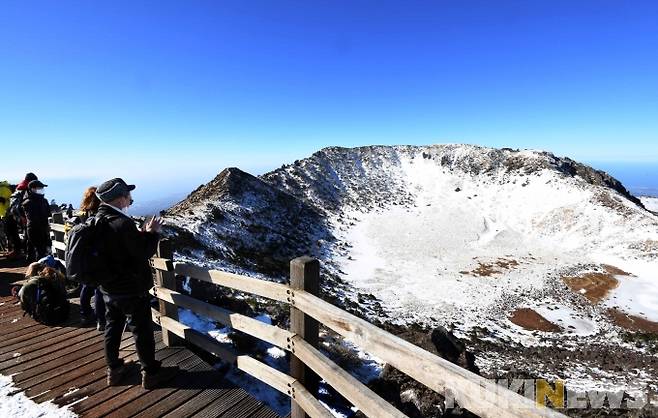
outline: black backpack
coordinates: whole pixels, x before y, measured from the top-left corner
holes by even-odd
[[[68,237],[65,254],[66,268],[67,277],[72,280],[80,283],[94,285],[100,285],[107,281],[109,274],[108,266],[103,253],[104,242],[103,237],[103,231],[106,230],[106,222],[103,217],[95,216],[89,218],[84,222],[73,227],[68,233]]]
[[[34,277],[27,282],[20,291],[20,299],[21,307],[27,315],[28,314],[37,321],[47,325],[54,325],[62,323],[68,318],[70,307],[65,290],[59,285],[51,279],[40,277]]]
[[[7,213],[11,215],[20,226],[21,224],[21,219],[23,211],[22,206],[23,197],[23,193],[16,194],[16,193],[10,197],[10,204],[8,208]]]

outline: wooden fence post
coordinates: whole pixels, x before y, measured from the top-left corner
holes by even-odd
[[[64,224],[64,218],[62,212],[56,212],[51,214],[51,223],[56,224]],[[61,231],[52,230],[53,240],[52,238],[53,243],[56,241],[64,243],[65,241],[65,233]],[[51,252],[54,257],[64,260],[65,256],[65,252],[61,249],[57,249],[53,244]]]
[[[307,256],[302,256],[291,261],[290,266],[291,307],[290,312],[290,331],[298,335],[311,345],[317,349],[319,338],[319,323],[315,320],[294,307],[294,293],[295,289],[303,290],[314,295],[319,296],[319,274],[320,266],[319,261]],[[293,343],[290,367],[291,376],[303,384],[313,396],[317,396],[319,377],[308,367],[294,355],[295,351]],[[307,417],[303,409],[291,397],[291,418],[303,418]]]
[[[161,271],[156,269],[156,285],[176,291],[176,284],[175,273],[172,271]],[[162,316],[168,317],[177,321],[178,319],[178,309],[175,305],[159,299],[159,311]],[[161,239],[158,245],[157,255],[159,258],[163,258],[171,260],[173,257],[173,252],[170,241],[166,239]],[[183,345],[183,341],[180,337],[169,331],[163,328],[162,331],[162,337],[163,341],[166,346],[172,346]]]

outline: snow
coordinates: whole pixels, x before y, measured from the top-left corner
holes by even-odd
[[[323,405],[334,417],[339,418],[347,418],[348,416],[349,415],[340,412],[335,409],[332,408],[324,402],[323,401],[319,401],[321,405]]]
[[[230,327],[217,327],[216,323],[210,319],[197,314],[187,309],[179,308],[178,313],[180,322],[200,332],[208,335],[220,343],[230,344],[231,342],[229,337]]]
[[[641,197],[640,198],[640,199],[646,208],[651,211],[658,212],[658,197],[654,197],[645,196]]]
[[[0,375],[0,411],[2,418],[72,418],[78,416],[66,408],[61,408],[50,402],[38,404],[26,397],[23,392],[19,392],[12,394],[18,390],[13,384],[11,377]]]
[[[355,225],[338,233],[339,237],[352,244],[352,249],[338,258],[344,277],[361,291],[375,294],[400,319],[449,324],[459,322],[482,325],[490,319],[490,311],[507,298],[519,295],[538,294],[546,290],[549,275],[565,267],[593,259],[591,253],[604,251],[608,259],[633,257],[633,252],[627,249],[629,243],[658,239],[656,218],[631,205],[625,205],[633,212],[630,220],[618,213],[593,201],[598,191],[593,186],[583,189],[578,178],[563,178],[551,170],[544,170],[532,175],[510,177],[501,182],[446,169],[433,160],[417,157],[400,160],[400,174],[415,194],[414,205],[409,207],[394,206],[366,213],[356,210],[347,213],[348,218],[354,220]],[[519,265],[501,269],[498,273],[483,277],[475,277],[459,272],[472,272],[481,264],[494,264],[500,260],[512,260]]]
[[[533,307],[535,311],[549,321],[559,326],[568,332],[578,336],[584,337],[594,335],[599,329],[598,325],[593,321],[585,316],[582,312],[579,312],[563,304],[548,303]]]
[[[268,355],[274,359],[279,359],[284,358],[286,354],[285,350],[275,346],[273,346],[267,349],[267,351]]]
[[[643,317],[651,321],[658,322],[658,265],[655,261],[649,262],[638,260],[627,260],[619,258],[613,260],[616,266],[631,274],[631,276],[621,275],[615,275],[620,284],[613,290],[604,302],[605,306],[618,308],[627,313]]]
[[[495,338],[527,345],[549,345],[554,343],[577,347],[579,339],[595,338],[607,342],[612,326],[601,310],[609,306],[656,321],[658,317],[658,255],[642,249],[658,241],[658,217],[640,208],[613,190],[588,184],[578,177],[566,177],[555,171],[546,169],[525,175],[496,172],[491,178],[442,167],[433,159],[402,155],[398,161],[381,163],[382,172],[396,172],[397,181],[406,183],[414,198],[411,205],[390,205],[365,211],[360,208],[345,208],[343,214],[352,225],[347,226],[335,216],[332,220],[338,239],[350,244],[347,251],[337,253],[335,257],[343,277],[360,292],[374,294],[397,323],[416,322],[454,326],[457,335],[467,337],[473,327],[487,327]],[[584,306],[576,296],[567,294],[560,278],[586,264],[609,264],[628,272],[634,276],[616,276],[619,284],[599,306]],[[537,335],[508,322],[509,311],[527,306],[562,328],[562,332]],[[472,273],[483,264],[497,270],[489,275],[479,276]],[[516,264],[496,268],[496,262],[511,260]],[[579,385],[593,384],[585,377],[580,375]],[[656,201],[642,199],[649,206]]]
[[[190,277],[185,277],[184,281],[182,286],[185,291],[187,294],[191,294],[192,291],[190,281],[191,280]]]

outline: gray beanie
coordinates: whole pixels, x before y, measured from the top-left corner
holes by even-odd
[[[136,185],[128,185],[123,179],[119,178],[115,178],[104,182],[97,188],[96,194],[99,199],[103,202],[107,203],[119,197],[125,196],[131,191],[135,189]]]

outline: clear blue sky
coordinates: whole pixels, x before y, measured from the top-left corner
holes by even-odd
[[[588,162],[658,163],[658,2],[654,1],[276,1],[7,1],[0,7],[0,139],[2,144],[3,176],[14,180],[30,169],[46,180],[90,182],[117,174],[158,191],[158,184],[174,189],[199,185],[228,165],[259,173],[331,145],[470,143],[501,147],[540,148]]]

